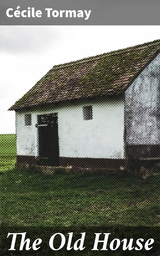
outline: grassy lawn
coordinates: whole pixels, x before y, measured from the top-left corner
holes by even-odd
[[[145,254],[145,252],[122,254],[125,255],[160,255],[156,252],[160,252],[159,243],[160,211],[160,177],[151,177],[146,180],[139,179],[134,177],[124,177],[108,176],[104,174],[58,174],[48,175],[37,173],[32,173],[21,170],[11,170],[6,172],[2,172],[0,177],[1,197],[1,211],[0,213],[1,227],[5,230],[16,232],[27,232],[27,234],[34,234],[35,238],[44,236],[44,240],[51,236],[55,232],[61,232],[67,236],[67,232],[72,232],[76,233],[87,232],[88,248],[92,244],[94,232],[110,232],[114,237],[154,237],[156,242],[153,254]],[[36,254],[36,255],[72,255],[63,250],[56,254],[51,254],[47,246],[49,241],[46,239],[44,251]],[[106,255],[106,252],[91,252],[90,250],[80,255]],[[113,253],[107,252],[107,255],[122,255],[120,251]],[[7,246],[5,238],[2,247],[6,247],[1,251],[6,251]],[[35,254],[24,254],[21,255],[35,255]],[[73,250],[72,254],[77,255]],[[21,231],[17,231],[19,227]]]
[[[93,175],[77,174],[59,174],[51,175],[33,174],[22,171],[13,170],[4,173],[0,179],[2,212],[1,210],[1,219],[4,225],[35,226],[61,226],[65,227],[72,226],[93,226],[110,225],[145,226],[160,226],[160,177],[151,177],[147,180],[130,177],[108,177],[105,175],[91,174]]]

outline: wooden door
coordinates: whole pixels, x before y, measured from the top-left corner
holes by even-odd
[[[38,118],[38,131],[39,157],[39,161],[41,165],[56,166],[60,165],[59,164],[59,151],[58,132],[58,115],[56,114],[47,114],[43,115],[39,115]]]

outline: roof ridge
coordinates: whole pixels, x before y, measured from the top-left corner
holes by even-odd
[[[145,43],[132,46],[115,50],[101,54],[95,55],[96,56],[85,57],[85,58],[73,61],[64,63],[62,64],[55,65],[51,68],[55,70],[56,69],[67,68],[72,66],[76,64],[82,64],[84,63],[98,60],[106,56],[117,55],[121,52],[125,53],[133,51],[136,48],[140,48],[138,49],[145,47],[143,46],[148,46],[156,43],[156,42],[160,44],[160,39],[156,39],[158,40],[150,41]]]

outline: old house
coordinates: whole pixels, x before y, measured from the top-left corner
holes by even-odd
[[[160,156],[160,40],[155,41],[135,46],[72,62],[65,64],[55,66],[43,77],[20,99],[9,109],[16,111],[17,155],[17,163],[28,163],[53,166],[68,166],[118,168],[125,165],[125,161],[129,158],[158,159]]]

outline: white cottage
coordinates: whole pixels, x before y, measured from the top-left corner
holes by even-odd
[[[16,110],[17,157],[17,163],[25,163],[54,166],[71,166],[103,168],[118,168],[125,165],[126,158],[160,158],[160,40],[155,41],[100,55],[53,67],[44,77],[19,100],[9,110]]]

